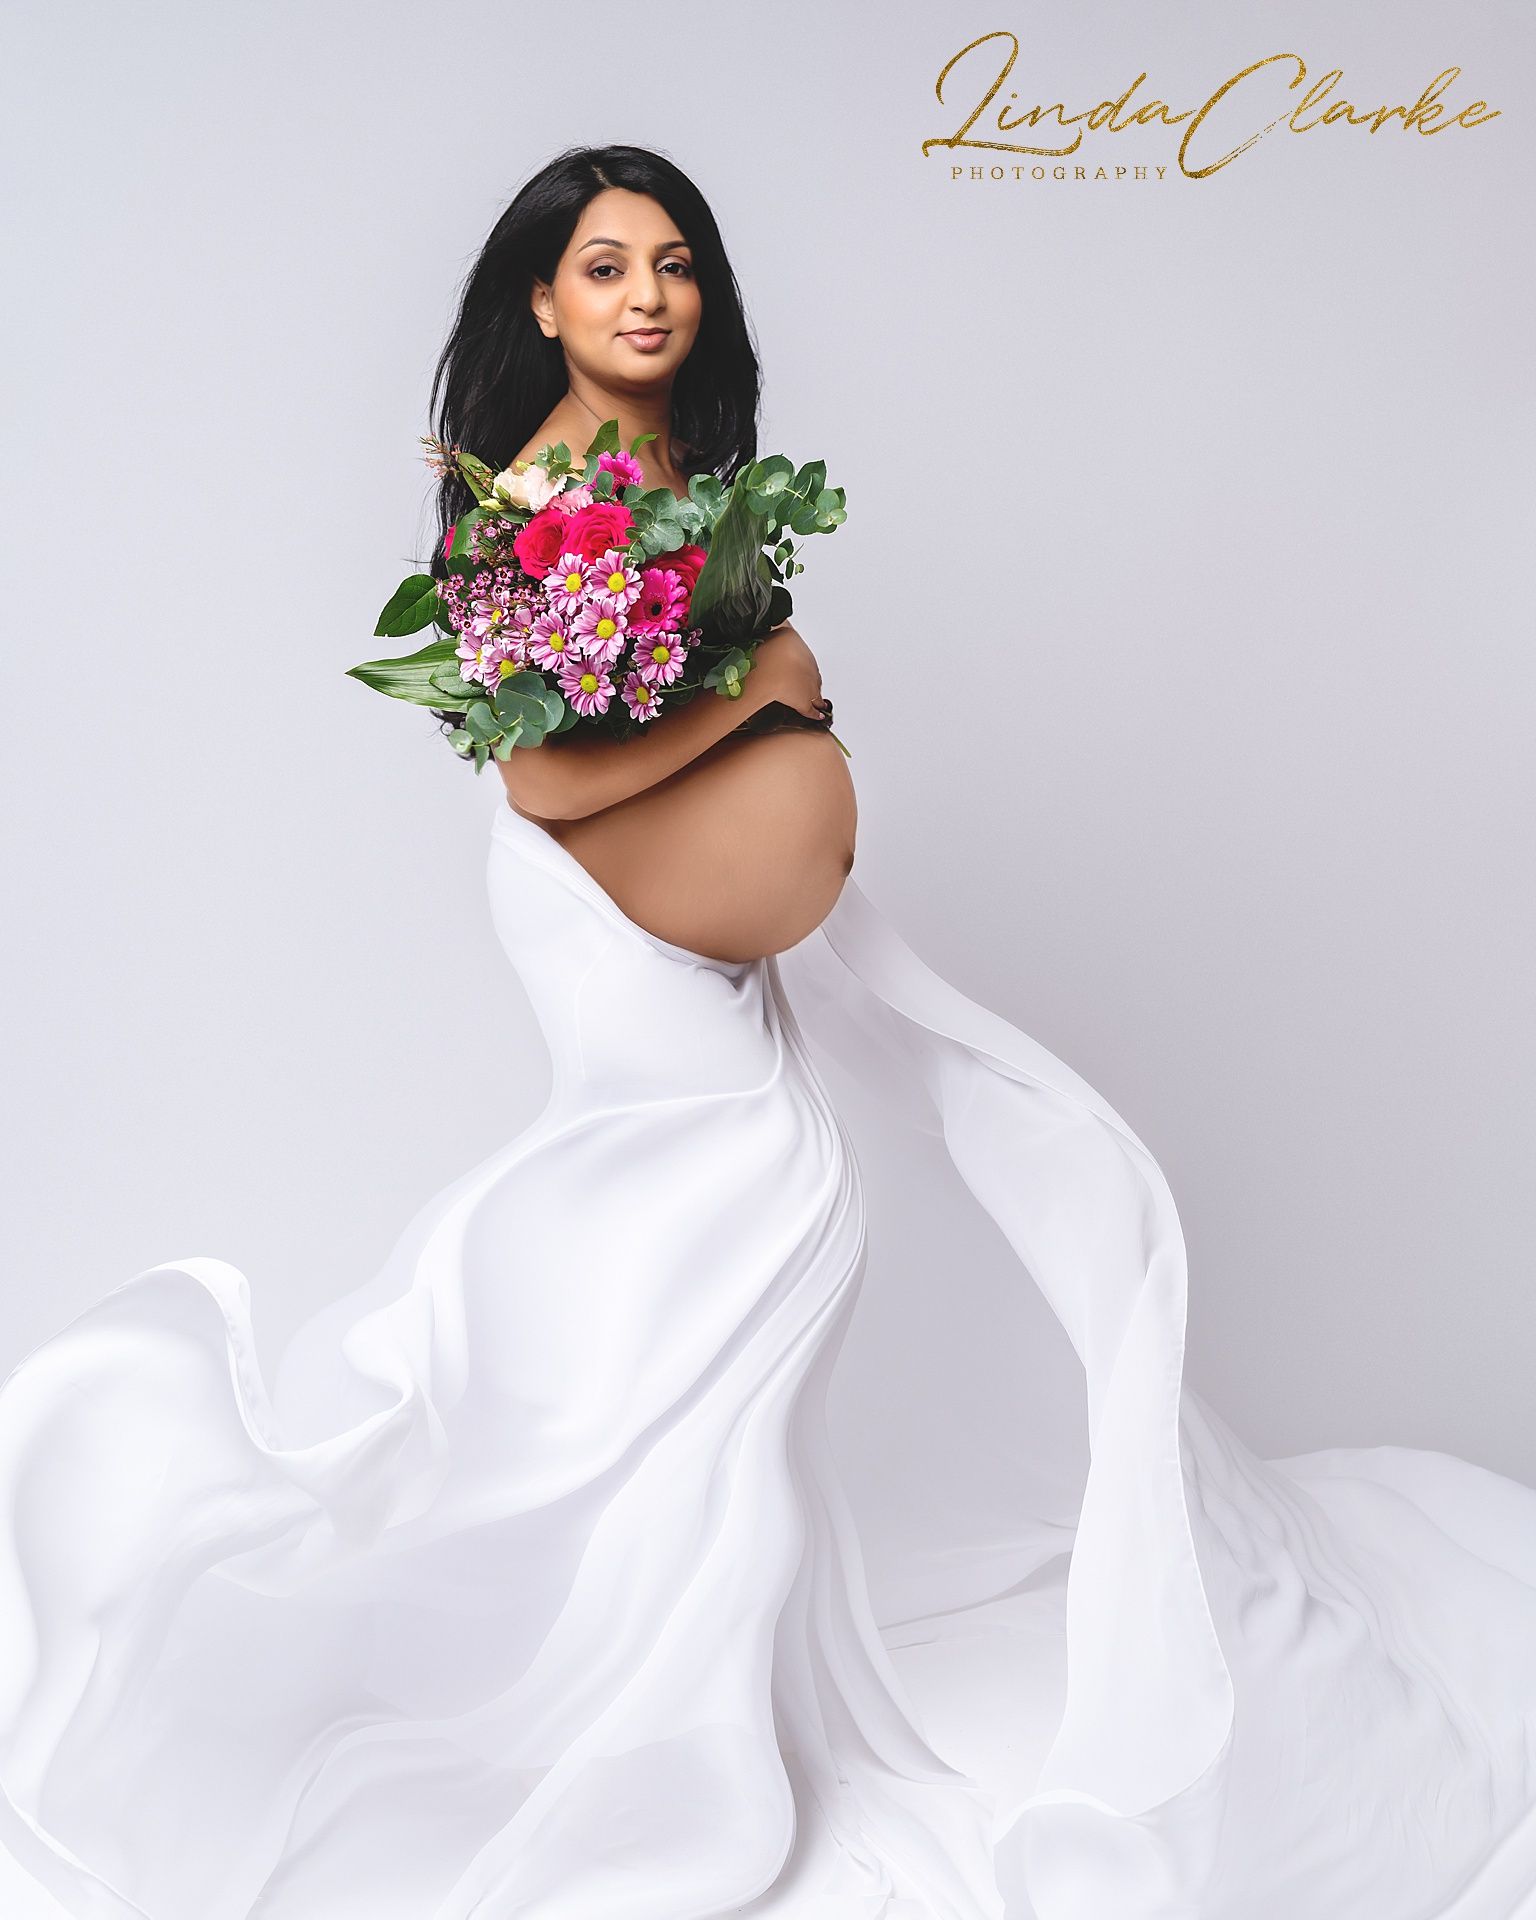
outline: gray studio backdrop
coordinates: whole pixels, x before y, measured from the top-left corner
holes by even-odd
[[[823,457],[851,503],[846,529],[806,550],[796,619],[820,655],[861,797],[858,879],[931,965],[1058,1052],[1110,1099],[1158,1155],[1180,1204],[1191,1254],[1189,1375],[1264,1453],[1394,1440],[1455,1451],[1536,1482],[1531,948],[1532,490],[1532,17],[1514,6],[1162,6],[634,8],[544,6],[302,4],[10,7],[6,20],[7,463],[5,1275],[0,1370],[108,1288],[155,1261],[208,1252],[247,1272],[267,1362],[310,1308],[367,1279],[420,1202],[507,1137],[542,1103],[546,1065],[487,920],[483,871],[495,773],[476,779],[421,719],[348,680],[387,593],[428,544],[425,395],[461,275],[511,192],[568,141],[659,145],[698,179],[717,211],[762,345],[766,449]],[[958,126],[934,81],[967,40],[1004,27],[1021,36],[1017,96],[1084,107],[1129,85],[1187,107],[1262,55],[1294,51],[1360,103],[1408,102],[1452,63],[1451,111],[1482,97],[1501,117],[1442,137],[1278,130],[1206,181],[1179,177],[1173,132],[1088,135],[1079,161],[1167,167],[1162,180],[952,179],[958,155],[920,145]],[[936,686],[975,674],[970,709]],[[857,1323],[844,1364],[875,1364]]]

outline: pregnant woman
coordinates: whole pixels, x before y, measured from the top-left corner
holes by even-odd
[[[1188,1270],[1177,1208],[1155,1157],[1107,1102],[1049,1051],[942,980],[905,944],[853,879],[855,798],[814,653],[788,623],[762,640],[740,700],[696,696],[621,742],[572,731],[497,764],[487,869],[492,919],[554,1063],[548,1103],[522,1132],[420,1207],[370,1284],[314,1314],[263,1378],[243,1275],[214,1257],[172,1260],[127,1279],[13,1367],[0,1399],[0,1913],[113,1920],[1029,1920],[1513,1920],[1536,1881],[1536,1492],[1442,1454],[1379,1446],[1260,1461],[1182,1380]],[[755,455],[758,368],[717,226],[697,188],[661,155],[616,146],[563,153],[519,192],[472,268],[433,396],[439,435],[505,465],[616,418],[654,487],[732,474]],[[828,1390],[858,1301],[908,1324],[851,1431]],[[441,526],[466,506],[444,475]]]

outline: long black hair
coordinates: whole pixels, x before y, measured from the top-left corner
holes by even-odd
[[[498,471],[513,461],[568,388],[562,343],[544,336],[530,308],[533,280],[551,281],[586,204],[604,189],[621,188],[653,197],[666,211],[691,249],[701,304],[699,331],[672,388],[672,433],[687,451],[688,471],[716,473],[726,484],[756,456],[761,371],[741,295],[713,213],[698,188],[670,159],[645,147],[610,145],[566,148],[529,179],[502,213],[463,282],[455,321],[436,367],[429,404],[433,434],[446,446],[460,446]],[[445,577],[444,540],[448,529],[474,502],[458,475],[450,473],[439,482],[432,575]],[[460,716],[438,713],[445,724],[458,724]]]

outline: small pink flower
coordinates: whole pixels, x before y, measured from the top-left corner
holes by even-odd
[[[644,474],[639,462],[632,454],[620,451],[616,453],[603,453],[599,455],[597,472],[608,471],[614,475],[614,489],[616,493],[626,484],[644,485]]]
[[[604,591],[591,596],[576,615],[573,625],[573,640],[587,656],[609,666],[617,660],[627,641],[627,621],[624,608]]]
[[[557,562],[544,577],[543,586],[550,608],[563,615],[571,618],[579,611],[589,587],[598,585],[597,566],[572,551],[561,555]]]
[[[511,567],[476,573],[471,582],[462,632],[477,640],[493,636],[510,621],[514,600],[515,575]]]
[[[661,708],[664,697],[661,693],[644,681],[638,672],[633,671],[625,676],[620,689],[625,704],[634,718],[642,722],[650,720]]]
[[[464,602],[463,576],[450,574],[436,584],[438,597],[450,626],[456,632],[462,633],[467,617],[467,609]]]
[[[579,714],[585,716],[604,713],[612,698],[615,688],[604,663],[572,655],[562,661],[558,673],[559,689]]]
[[[569,624],[562,618],[551,612],[545,612],[534,619],[527,638],[527,656],[532,663],[542,668],[559,668],[575,648],[575,639]]]
[[[674,632],[685,624],[691,592],[681,575],[670,569],[651,566],[644,570],[638,591],[630,608],[629,625],[638,633]]]
[[[682,671],[689,652],[676,633],[643,636],[634,642],[634,666],[646,684],[658,687],[676,682]]]

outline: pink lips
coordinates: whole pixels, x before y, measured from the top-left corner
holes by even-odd
[[[666,340],[669,330],[653,329],[625,331],[620,337],[626,338],[639,350],[649,352],[657,350]]]

